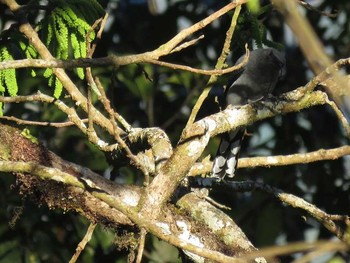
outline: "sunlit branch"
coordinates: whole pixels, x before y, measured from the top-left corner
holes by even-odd
[[[279,189],[263,183],[252,181],[236,182],[230,181],[220,186],[224,186],[238,192],[241,191],[247,191],[260,190],[272,194],[282,202],[292,207],[301,209],[305,211],[341,240],[345,242],[349,240],[349,236],[346,231],[350,224],[350,219],[348,216],[338,215],[332,215],[325,212],[320,209],[314,205],[297,196],[283,192],[283,190]]]

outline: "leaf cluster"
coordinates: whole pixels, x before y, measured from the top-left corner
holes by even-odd
[[[87,54],[88,44],[95,39],[95,32],[91,27],[95,21],[103,16],[104,10],[96,0],[75,0],[71,1],[65,0],[50,0],[48,6],[49,8],[41,20],[36,26],[36,30],[43,42],[56,59],[61,59],[84,58]],[[0,38],[0,61],[8,61],[20,58],[34,59],[38,57],[38,53],[24,36],[18,32],[18,25],[12,25],[9,29],[2,32]],[[15,69],[7,69],[0,71],[0,93],[2,96],[6,92],[11,96],[16,96],[18,92],[18,87]],[[58,99],[62,93],[62,83],[55,77],[51,68],[47,68],[42,74],[48,81],[48,85],[54,89],[53,96]],[[84,72],[83,68],[75,68],[74,72],[80,79],[84,79]],[[38,73],[32,69],[31,73],[33,77]]]

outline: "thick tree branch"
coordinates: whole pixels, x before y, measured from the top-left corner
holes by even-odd
[[[239,127],[249,125],[257,121],[275,116],[281,114],[298,111],[312,106],[325,104],[327,100],[326,94],[320,91],[308,92],[303,87],[283,95],[284,99],[274,103],[270,102],[265,103],[265,107],[258,109],[257,104],[243,106],[234,108],[230,107],[223,111],[205,118],[196,122],[183,131],[182,140],[179,142],[172,155],[162,168],[159,174],[154,178],[149,187],[144,199],[142,199],[140,204],[142,213],[145,213],[152,217],[156,218],[166,201],[168,201],[178,186],[201,155],[211,137],[224,132],[235,129]]]
[[[231,247],[226,245],[215,236],[203,224],[199,226],[196,220],[181,213],[177,213],[177,209],[170,205],[163,209],[161,218],[156,220],[143,216],[136,209],[141,193],[141,188],[134,186],[121,186],[102,177],[88,169],[63,160],[39,144],[33,143],[21,135],[18,130],[5,125],[0,125],[0,159],[6,161],[0,161],[0,171],[15,173],[20,184],[20,192],[30,196],[34,193],[33,197],[39,203],[45,203],[51,208],[57,207],[67,210],[75,210],[94,222],[99,222],[110,227],[115,227],[120,224],[129,226],[135,224],[162,239],[182,249],[210,259],[225,262],[242,262],[241,260],[232,258],[232,255],[241,255],[246,249],[238,245]],[[224,252],[231,256],[227,256],[221,253]],[[177,227],[172,227],[175,223]]]

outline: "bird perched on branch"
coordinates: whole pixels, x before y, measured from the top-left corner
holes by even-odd
[[[285,66],[285,57],[283,53],[273,48],[268,48],[264,49],[258,49],[251,51],[247,64],[237,73],[236,78],[228,89],[226,89],[224,106],[231,105],[238,106],[258,101],[272,93],[275,88],[277,81],[282,77]],[[222,179],[227,176],[227,177],[231,178],[235,175],[238,157],[238,155],[245,132],[246,127],[239,127],[239,128],[231,132],[222,135],[222,137],[217,154],[214,160],[211,175]],[[244,59],[241,57],[236,64],[240,63]]]

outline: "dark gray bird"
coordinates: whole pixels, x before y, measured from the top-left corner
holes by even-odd
[[[261,100],[268,95],[272,93],[278,80],[282,77],[285,66],[285,58],[283,53],[273,48],[267,48],[265,49],[258,49],[251,51],[249,59],[246,65],[238,72],[235,80],[231,86],[225,92],[226,98],[225,107],[230,104],[236,106],[243,105]],[[244,136],[246,127],[241,127],[234,131],[223,135],[219,146],[217,154],[214,160],[211,175],[222,179],[226,176],[231,178],[235,175],[238,157],[239,152],[242,140]],[[243,57],[241,57],[236,64],[242,61]]]

